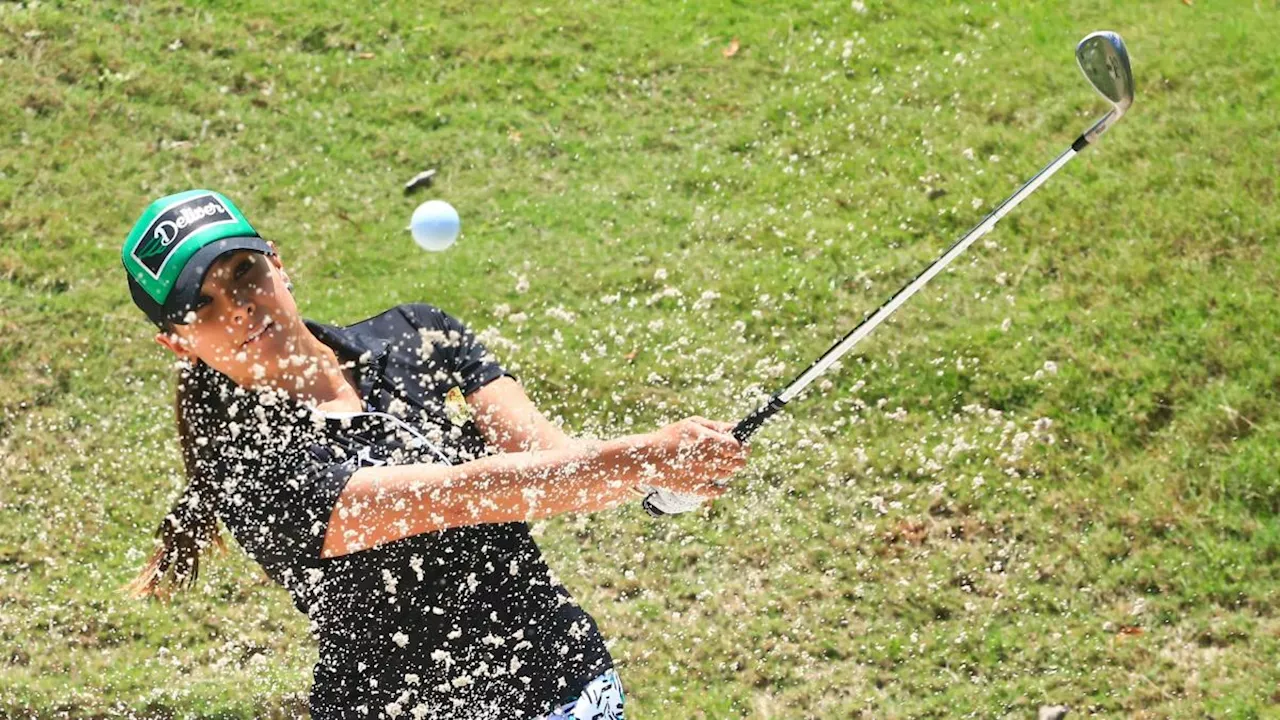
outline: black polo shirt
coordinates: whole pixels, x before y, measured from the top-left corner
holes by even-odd
[[[466,462],[490,453],[462,397],[507,373],[461,322],[429,304],[407,304],[346,328],[305,321],[308,328],[344,361],[354,361],[358,389],[369,413],[324,414],[281,393],[247,391],[204,365],[224,416],[212,442],[203,446],[223,484],[218,513],[243,549],[290,592],[295,605],[309,617],[320,651],[311,696],[313,718],[535,717],[576,696],[589,680],[613,665],[595,623],[549,571],[525,523],[489,524],[423,534],[336,558],[320,558],[328,518],[347,480],[360,467],[383,464]]]

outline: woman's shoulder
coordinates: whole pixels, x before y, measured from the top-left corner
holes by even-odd
[[[345,331],[372,338],[396,340],[409,336],[421,339],[434,345],[454,346],[472,331],[461,319],[437,306],[423,302],[400,304],[372,317],[346,327]]]
[[[446,328],[453,317],[440,308],[427,302],[401,304],[390,311],[397,312],[408,322],[417,329],[424,329],[433,330]]]
[[[460,320],[437,306],[422,301],[397,305],[364,319],[345,325],[332,325],[328,326],[308,318],[307,322],[348,332],[365,333],[376,337],[395,336],[407,332],[462,330],[464,326]]]

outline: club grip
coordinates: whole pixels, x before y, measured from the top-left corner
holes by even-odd
[[[648,492],[641,503],[644,510],[652,517],[660,517],[692,511],[700,505],[702,499],[695,496],[681,494],[660,488],[647,488]],[[785,406],[785,402],[774,395],[769,402],[759,407],[735,426],[731,434],[741,443],[745,443],[762,426],[765,421]]]
[[[746,443],[749,439],[763,424],[769,418],[785,406],[785,402],[775,396],[766,404],[761,406],[737,424],[731,434],[741,443]]]

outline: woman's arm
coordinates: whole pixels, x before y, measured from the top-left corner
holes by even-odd
[[[716,482],[733,474],[745,464],[748,450],[717,423],[692,417],[648,434],[626,436],[608,441],[580,441],[563,448],[492,455],[459,465],[419,464],[360,468],[349,478],[330,516],[320,557],[329,558],[356,552],[410,536],[459,526],[532,520],[571,511],[596,511],[616,506],[628,497],[631,487],[645,483],[712,498],[725,492]]]
[[[527,396],[522,386],[510,376],[504,376],[486,384],[466,397],[467,402],[474,412],[476,424],[489,446],[498,448],[505,453],[563,448],[573,445],[575,440],[568,436],[559,426],[547,419]]]
[[[628,494],[627,476],[633,473],[625,451],[632,445],[625,437],[608,443],[555,450],[500,454],[457,465],[421,464],[359,468],[347,482],[330,517],[321,557],[332,557],[362,550],[401,538],[458,526],[519,521],[549,516],[565,511],[605,509],[619,504]]]

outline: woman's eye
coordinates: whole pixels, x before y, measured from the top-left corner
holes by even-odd
[[[252,268],[254,264],[252,260],[246,259],[239,264],[235,272],[235,276],[237,279],[243,276],[248,270]]]

